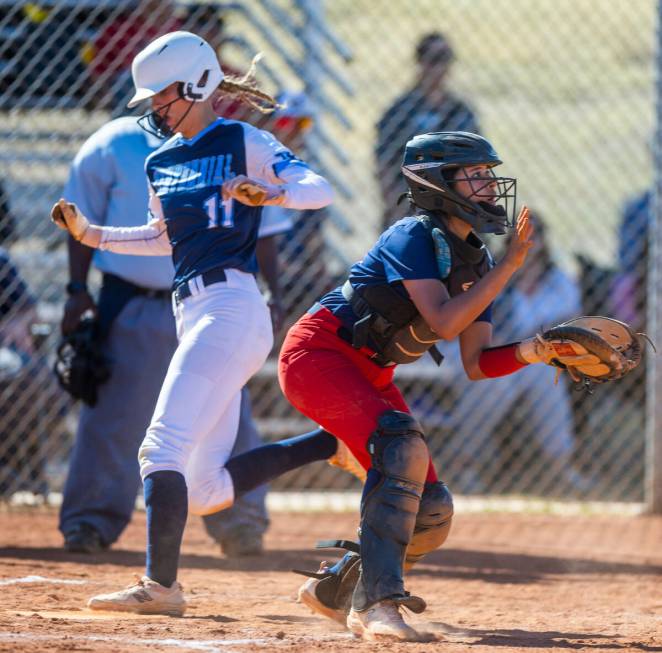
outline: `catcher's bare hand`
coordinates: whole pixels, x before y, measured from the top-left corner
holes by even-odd
[[[56,204],[52,207],[50,215],[52,222],[62,229],[69,232],[75,240],[81,241],[89,228],[89,222],[86,217],[82,214],[76,205],[68,202],[61,197]]]
[[[258,206],[281,205],[285,202],[285,192],[282,187],[264,182],[244,175],[239,175],[223,183],[222,191],[223,200],[234,199],[244,204],[251,206]]]
[[[521,210],[516,220],[515,231],[511,238],[503,261],[517,270],[523,265],[529,250],[533,244],[533,239],[534,231],[533,226],[529,219],[529,210],[525,205]]]

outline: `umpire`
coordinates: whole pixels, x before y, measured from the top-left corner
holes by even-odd
[[[64,537],[64,548],[70,552],[94,553],[113,544],[130,521],[140,480],[137,452],[151,417],[168,364],[177,345],[170,291],[174,270],[170,256],[131,256],[90,249],[68,238],[70,280],[66,287],[67,298],[61,328],[64,335],[75,331],[83,314],[89,311],[96,313],[104,350],[111,362],[112,373],[109,380],[99,387],[98,400],[93,407],[83,403],[61,509],[59,527]],[[148,198],[144,175],[145,158],[160,145],[161,141],[141,129],[135,117],[124,117],[112,121],[103,126],[86,141],[74,159],[64,194],[95,224],[113,226],[135,226],[146,222]],[[207,529],[219,542],[224,553],[229,556],[257,554],[262,551],[262,537],[269,524],[265,506],[266,488],[259,488],[236,502],[231,509],[205,518]],[[232,456],[260,445],[261,441],[251,419],[249,393],[243,389],[239,430]],[[91,264],[102,273],[101,289],[96,304],[88,289],[87,280]],[[266,256],[276,248],[262,247]],[[274,226],[269,235],[275,234],[280,227]]]

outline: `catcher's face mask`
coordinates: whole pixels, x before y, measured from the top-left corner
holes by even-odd
[[[516,180],[512,178],[496,176],[491,166],[482,164],[474,166],[459,168],[452,175],[452,181],[449,185],[454,192],[469,201],[476,204],[486,213],[493,217],[505,227],[513,227],[515,218]]]

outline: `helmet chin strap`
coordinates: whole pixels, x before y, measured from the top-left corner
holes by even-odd
[[[161,139],[170,137],[174,135],[181,123],[185,120],[193,106],[193,102],[188,100],[182,96],[180,91],[179,96],[170,102],[160,107],[158,111],[154,110],[143,115],[138,121],[139,126],[145,131]],[[190,103],[186,111],[172,128],[168,126],[166,120],[171,106],[181,100],[185,100]]]

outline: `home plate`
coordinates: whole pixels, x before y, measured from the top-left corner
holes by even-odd
[[[79,620],[120,620],[143,619],[150,616],[150,620],[157,619],[172,619],[166,615],[146,615],[127,612],[96,611],[80,609],[78,610],[13,611],[13,614],[19,616],[32,617],[36,616],[41,618],[48,619]]]

